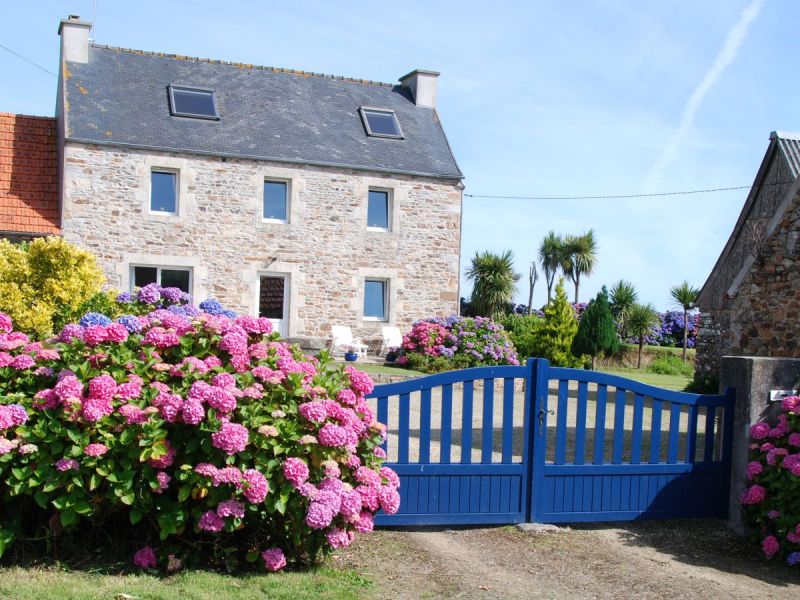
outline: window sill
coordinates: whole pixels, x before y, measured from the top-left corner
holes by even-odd
[[[264,219],[262,218],[260,223],[262,224],[269,225],[288,225],[289,221],[287,220],[273,219]]]
[[[368,232],[387,233],[391,233],[392,232],[391,228],[386,228],[367,226],[367,228],[366,228]]]
[[[164,217],[177,217],[179,213],[175,212],[157,211],[152,211],[152,210],[148,212],[149,216]]]
[[[387,318],[383,317],[376,317],[364,316],[361,320],[368,322],[383,322],[385,323],[389,321]]]

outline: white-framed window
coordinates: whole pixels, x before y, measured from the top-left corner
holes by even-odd
[[[178,212],[178,192],[179,188],[178,181],[178,172],[175,170],[159,168],[154,168],[151,170],[150,187],[150,212],[156,214],[176,215]]]
[[[263,222],[282,223],[289,223],[289,218],[290,182],[286,180],[272,179],[265,179],[263,187],[262,218]]]
[[[363,314],[365,320],[387,321],[389,310],[389,283],[386,279],[366,278],[364,284],[364,297]]]
[[[391,194],[391,190],[370,188],[368,192],[367,223],[368,229],[379,231],[391,231],[391,205],[392,199]]]
[[[193,278],[192,268],[188,267],[162,266],[144,265],[131,265],[130,270],[130,291],[133,292],[135,288],[140,288],[152,283],[156,283],[163,287],[176,287],[189,294],[192,294]]]

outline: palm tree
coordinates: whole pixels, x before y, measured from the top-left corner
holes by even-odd
[[[698,288],[693,287],[685,280],[681,285],[671,287],[670,293],[675,305],[683,309],[684,317],[684,331],[682,359],[686,361],[688,337],[688,311],[694,307],[694,303],[696,302],[700,292]]]
[[[547,303],[549,303],[552,297],[552,291],[554,280],[561,263],[561,258],[563,242],[561,237],[551,230],[542,241],[539,250],[539,261],[543,270],[547,287]]]
[[[627,336],[627,322],[629,313],[632,307],[638,301],[638,294],[633,284],[624,280],[620,279],[612,288],[610,292],[610,303],[612,313],[620,325],[620,337],[624,340]]]
[[[591,275],[596,265],[598,246],[592,229],[579,236],[569,235],[564,238],[563,249],[560,264],[564,273],[570,277],[575,287],[575,303],[579,303],[579,288],[581,275]]]
[[[644,341],[644,337],[650,333],[654,325],[658,324],[658,314],[652,304],[643,305],[639,304],[634,304],[631,308],[628,315],[628,327],[631,334],[638,338],[638,353],[637,368],[641,368],[641,360]]]
[[[513,271],[513,253],[509,249],[500,255],[487,251],[476,253],[472,260],[470,268],[466,271],[466,277],[473,282],[473,288],[470,300],[476,315],[485,316],[495,318],[502,316],[516,291],[516,283],[521,277]]]

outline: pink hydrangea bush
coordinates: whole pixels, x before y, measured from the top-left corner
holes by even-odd
[[[380,446],[387,436],[365,399],[373,384],[368,376],[352,367],[332,368],[325,357],[310,358],[278,339],[268,319],[229,315],[212,301],[202,310],[181,303],[178,310],[164,310],[165,298],[181,300],[177,293],[150,288],[135,302],[152,302],[156,310],[111,321],[96,313],[64,329],[57,338],[37,342],[13,330],[11,319],[0,313],[0,553],[12,546],[15,536],[32,537],[60,522],[61,538],[94,539],[92,528],[116,532],[115,546],[127,546],[135,566],[146,569],[203,563],[228,569],[251,564],[272,572],[293,564],[312,564],[321,556],[352,543],[356,534],[372,531],[374,512],[399,510],[399,478],[383,462]]]
[[[414,322],[412,328],[404,337],[397,364],[426,372],[433,372],[481,366],[508,365],[518,365],[519,361],[514,347],[508,334],[500,324],[484,317],[465,317],[455,315],[445,318],[429,318]]]
[[[751,444],[751,459],[746,468],[747,486],[742,495],[741,499],[746,519],[765,555],[769,558],[777,557],[792,565],[800,564],[800,467],[800,397],[793,396],[782,399],[781,411],[774,422],[762,421],[755,424],[750,428]]]

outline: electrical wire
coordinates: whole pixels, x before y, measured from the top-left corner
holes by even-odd
[[[50,75],[58,78],[57,74],[40,65],[20,54],[0,43],[0,49],[2,49],[30,64]]]
[[[464,194],[464,197],[488,199],[540,200],[576,200],[599,199],[623,199],[696,194],[710,193],[737,190],[749,189],[753,186],[747,185],[742,186],[736,186],[679,191],[651,193],[629,194],[592,195],[580,196],[528,196],[494,195]],[[794,183],[792,180],[788,182],[778,183],[762,184],[763,186],[784,185]]]

